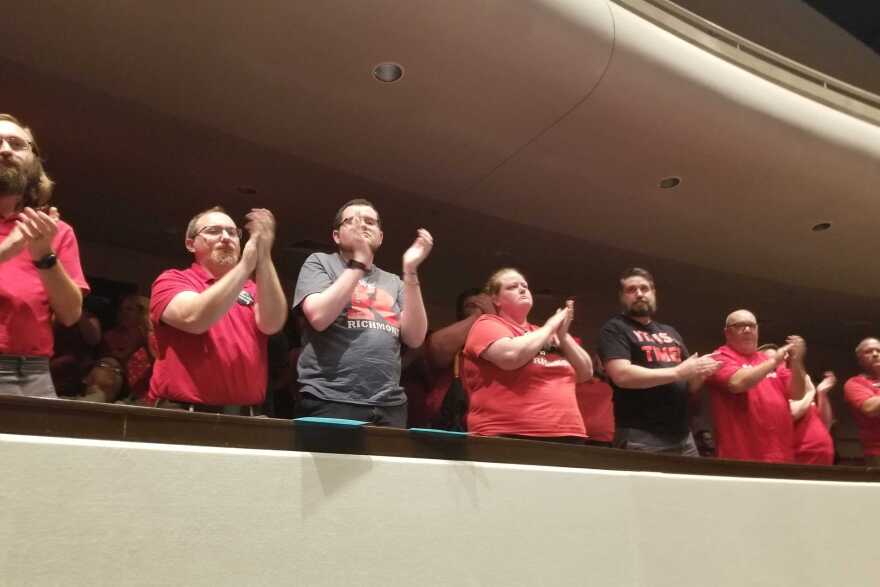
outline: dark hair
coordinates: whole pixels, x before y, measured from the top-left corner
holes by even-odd
[[[364,198],[356,198],[347,202],[340,207],[336,213],[333,224],[333,229],[338,230],[343,221],[342,215],[347,207],[354,206],[367,206],[376,211],[379,228],[381,229],[381,219],[377,207],[370,201]]]
[[[631,267],[624,270],[619,277],[619,283],[620,291],[623,291],[623,284],[625,280],[631,277],[642,277],[650,283],[652,289],[656,289],[654,279],[650,272],[640,267]]]
[[[462,320],[465,318],[464,311],[464,304],[467,299],[471,297],[477,296],[483,293],[483,290],[479,288],[470,288],[461,292],[456,299],[456,314],[457,320]]]
[[[16,118],[9,114],[0,113],[0,121],[10,122],[20,127],[28,137],[28,141],[34,155],[33,167],[28,174],[26,186],[22,194],[21,207],[40,207],[45,205],[50,201],[54,183],[45,172],[43,166],[43,161],[40,155],[40,151],[33,134],[30,128],[26,126]]]
[[[186,234],[186,239],[194,238],[196,230],[195,231],[195,226],[198,220],[203,216],[210,213],[218,212],[226,214],[226,210],[222,206],[217,205],[199,212],[192,217],[187,225]]]

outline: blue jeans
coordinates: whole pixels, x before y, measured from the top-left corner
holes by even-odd
[[[640,451],[657,454],[672,454],[676,455],[698,457],[699,453],[692,435],[689,431],[684,437],[672,436],[660,436],[644,430],[633,428],[618,428],[615,433],[614,447],[623,449]]]
[[[0,355],[0,394],[4,394],[37,397],[58,398],[50,374],[48,357],[26,357],[6,355]]]

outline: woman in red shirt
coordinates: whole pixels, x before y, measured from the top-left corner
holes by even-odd
[[[592,365],[588,354],[568,332],[574,316],[574,301],[570,300],[541,326],[528,323],[528,315],[534,302],[525,277],[517,269],[505,268],[497,271],[489,278],[486,288],[498,315],[485,314],[476,320],[468,335],[464,348],[461,377],[469,396],[468,429],[473,433],[481,435],[499,435],[582,443],[586,436],[575,393],[575,383],[586,381],[592,376]]]

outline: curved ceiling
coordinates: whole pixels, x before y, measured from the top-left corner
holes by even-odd
[[[446,1],[351,0],[317,3],[265,0],[247,5],[226,0],[187,3],[58,1],[6,6],[5,17],[17,24],[0,35],[4,80],[21,88],[6,106],[28,117],[51,148],[85,206],[102,206],[99,215],[126,219],[113,240],[138,249],[151,237],[134,226],[144,214],[177,222],[184,210],[216,187],[234,181],[260,186],[271,207],[292,206],[303,218],[323,218],[345,189],[333,173],[362,178],[412,197],[450,217],[461,209],[579,239],[587,251],[591,243],[737,274],[868,296],[880,286],[880,276],[862,270],[871,257],[865,242],[880,211],[874,188],[880,179],[880,128],[798,95],[708,53],[606,0]],[[406,75],[396,84],[383,84],[370,77],[371,68],[383,60],[402,63]],[[126,193],[125,199],[89,197],[96,183]],[[295,173],[302,159],[327,170],[304,178]],[[660,190],[657,182],[670,175],[683,178],[676,190]],[[817,235],[809,229],[819,221],[832,221],[832,230]],[[189,138],[173,134],[176,123],[192,132]],[[61,96],[37,98],[54,86]],[[82,230],[100,242],[97,227]],[[31,106],[42,98],[45,111]]]

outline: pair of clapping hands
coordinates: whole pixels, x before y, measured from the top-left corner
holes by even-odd
[[[12,254],[18,254],[24,247],[28,249],[33,260],[39,260],[52,253],[52,242],[58,231],[58,223],[60,216],[57,208],[53,207],[47,209],[39,208],[25,207],[21,211],[13,229],[8,238],[12,247]]]

